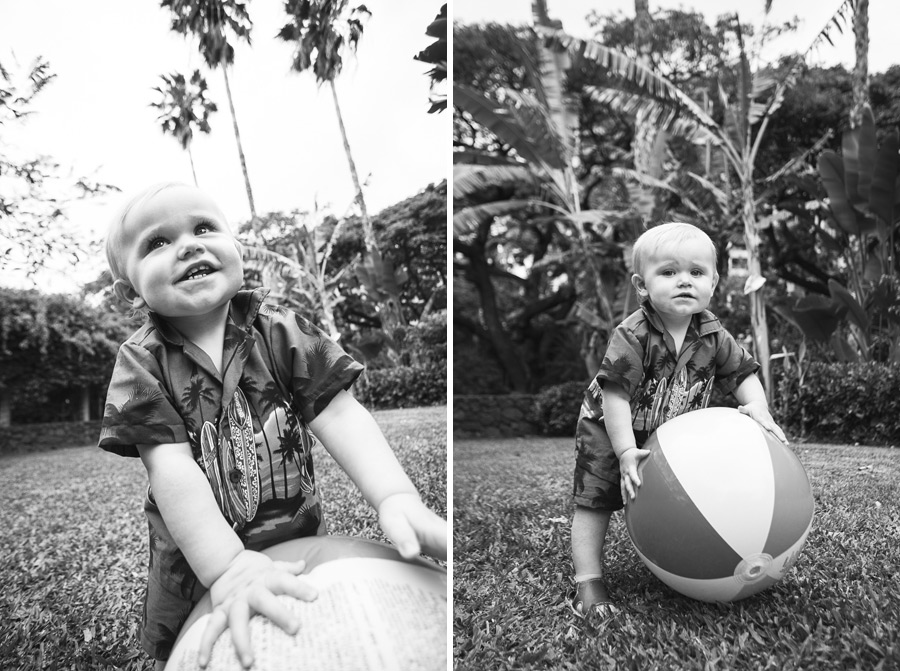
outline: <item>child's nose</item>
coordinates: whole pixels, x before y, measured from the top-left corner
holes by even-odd
[[[187,236],[182,241],[180,249],[179,257],[183,259],[197,253],[202,253],[205,249],[201,241],[197,238],[193,236]]]

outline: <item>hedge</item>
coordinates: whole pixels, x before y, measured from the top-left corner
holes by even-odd
[[[446,365],[442,363],[428,363],[423,365],[413,366],[399,366],[392,368],[367,370],[357,381],[354,387],[355,396],[360,403],[371,409],[388,409],[442,405],[447,403]]]
[[[795,376],[779,380],[773,410],[776,420],[790,437],[836,443],[858,443],[866,445],[900,445],[900,365],[811,363],[801,386]],[[589,382],[580,381],[545,387],[535,398],[534,416],[542,434],[554,436],[573,436],[583,394]],[[734,396],[715,392],[709,405],[736,407]]]
[[[802,386],[796,377],[784,377],[779,381],[778,420],[785,431],[793,435],[815,440],[839,443],[857,443],[867,445],[900,445],[900,364],[867,363],[847,364],[812,362],[805,374]]]

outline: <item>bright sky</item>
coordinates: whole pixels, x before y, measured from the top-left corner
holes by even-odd
[[[150,103],[158,98],[159,75],[202,69],[219,111],[211,117],[212,135],[195,134],[193,153],[200,187],[210,193],[234,224],[249,218],[249,210],[221,71],[208,71],[192,40],[169,31],[170,13],[155,0],[0,1],[0,61],[7,69],[14,61],[26,66],[41,54],[58,78],[37,98],[36,113],[24,127],[4,129],[3,138],[25,151],[48,155],[78,175],[88,175],[120,187],[127,194],[159,181],[193,182],[188,155],[174,138],[162,134]],[[429,66],[412,58],[434,40],[424,34],[444,0],[365,0],[371,14],[355,58],[346,64],[336,86],[359,177],[369,182],[364,191],[372,214],[445,178],[449,159],[450,113],[428,114]],[[238,45],[230,82],[257,212],[330,206],[335,214],[344,215],[353,202],[354,192],[329,87],[317,88],[312,73],[291,73],[292,47],[274,37],[286,21],[281,0],[249,2],[253,46]],[[101,239],[112,206],[125,196],[119,195],[71,209],[71,226],[89,238]],[[104,263],[102,259],[92,268],[90,263],[42,276],[42,287],[61,292],[77,281],[93,278]],[[18,283],[5,271],[0,283]]]
[[[779,23],[796,16],[800,18],[798,31],[771,43],[763,55],[768,61],[788,52],[805,51],[814,38],[843,4],[843,0],[774,0],[769,17],[770,23]],[[900,61],[896,46],[896,34],[900,21],[900,4],[894,0],[870,0],[868,29],[870,42],[869,73],[882,72]],[[516,25],[531,24],[531,0],[454,0],[453,19],[465,23],[482,23],[492,21]],[[550,17],[561,20],[565,31],[574,36],[585,38],[593,36],[585,18],[594,8],[604,14],[618,12],[625,15],[634,15],[634,0],[546,0]],[[722,14],[738,12],[742,22],[757,27],[762,26],[765,0],[689,0],[683,1],[649,0],[651,15],[661,9],[690,9],[701,12],[710,19]],[[847,24],[843,35],[834,31],[834,48],[826,44],[814,55],[814,63],[828,66],[839,64],[851,69],[855,61],[852,25]]]

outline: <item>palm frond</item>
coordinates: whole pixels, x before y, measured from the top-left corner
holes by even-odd
[[[719,126],[700,106],[669,80],[630,56],[592,40],[585,40],[571,36],[560,30],[538,26],[534,29],[542,36],[547,47],[559,51],[567,51],[573,59],[582,58],[595,62],[610,74],[618,79],[623,89],[637,93],[650,98],[660,104],[674,109],[677,115],[686,115],[692,117],[695,123],[704,128],[712,135],[716,135]]]
[[[475,121],[495,135],[500,140],[514,149],[523,160],[552,169],[562,169],[565,165],[565,157],[560,154],[558,142],[553,141],[552,134],[541,116],[534,114],[530,115],[522,110],[518,111],[467,86],[455,83],[453,89],[454,105],[469,113]]]
[[[537,201],[517,199],[518,200],[497,201],[464,208],[453,214],[453,229],[455,237],[464,237],[475,233],[480,226],[496,217],[508,214],[527,207]]]
[[[453,168],[453,198],[464,198],[483,191],[488,188],[512,185],[533,184],[536,188],[537,182],[533,174],[525,165],[478,165],[456,164]]]
[[[628,91],[614,88],[588,86],[585,90],[595,102],[625,115],[634,116],[641,114],[646,122],[673,135],[677,135],[695,143],[709,142],[715,145],[722,144],[719,135],[689,116],[683,116],[676,107],[660,103],[637,91]]]

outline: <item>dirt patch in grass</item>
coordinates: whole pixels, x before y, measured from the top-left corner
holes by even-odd
[[[42,669],[123,669],[134,671],[153,668],[140,647],[138,633],[148,554],[146,524],[141,505],[147,488],[147,475],[140,461],[109,455],[94,446],[0,458],[0,528],[4,529],[0,559],[0,669],[23,671]],[[446,517],[446,407],[377,412],[373,414],[430,508]],[[320,446],[316,446],[316,470],[330,532],[384,540],[375,515],[346,476]]]
[[[572,566],[569,549],[573,444],[571,439],[455,440],[453,451],[454,523],[454,657],[457,669],[719,669],[723,670],[796,669],[900,669],[900,491],[900,449],[802,444],[793,446],[810,477],[817,506],[813,527],[796,566],[782,581],[762,594],[730,604],[707,604],[684,598],[656,579],[640,561],[630,543],[621,513],[613,517],[607,549],[606,575],[622,613],[599,627],[574,619],[565,599],[571,587]]]

